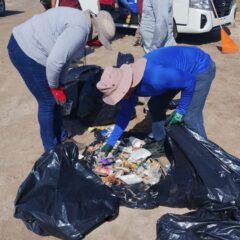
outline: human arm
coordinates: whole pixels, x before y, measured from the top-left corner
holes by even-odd
[[[193,96],[196,83],[196,79],[195,78],[192,74],[188,73],[184,75],[186,76],[185,77],[186,81],[184,85],[184,87],[181,91],[181,95],[180,100],[177,107],[175,111],[180,114],[185,115],[188,108],[191,102]]]
[[[78,54],[79,56],[83,54],[83,52],[88,36],[88,32],[84,29],[79,26],[68,26],[63,32],[57,39],[47,59],[46,66],[46,73],[49,86],[54,88],[59,87],[60,83],[59,82],[60,77],[65,65],[71,60]]]
[[[64,105],[66,101],[66,92],[64,87],[62,86],[54,88],[50,87],[52,88],[50,88],[53,95],[57,104],[60,105]]]
[[[127,126],[130,120],[134,110],[137,99],[137,97],[132,95],[129,99],[122,100],[121,105],[121,109],[117,117],[116,123],[112,133],[111,134],[107,140],[107,144],[114,146],[117,141],[121,136],[123,132]]]
[[[169,4],[169,0],[164,0],[158,1],[152,0],[152,6],[153,12],[155,19],[155,25],[153,33],[152,44],[151,43],[152,49],[158,48],[164,46],[168,36],[168,18],[169,18],[168,14]]]

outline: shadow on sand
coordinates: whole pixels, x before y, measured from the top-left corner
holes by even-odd
[[[24,11],[20,11],[10,10],[6,10],[6,11],[3,17],[15,15],[19,14],[24,13]]]

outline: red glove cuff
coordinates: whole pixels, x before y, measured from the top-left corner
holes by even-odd
[[[102,46],[102,45],[98,38],[96,36],[96,38],[89,40],[87,43],[88,46],[93,46],[98,47]]]
[[[61,87],[54,88],[50,87],[52,93],[58,104],[62,104],[61,105],[65,103],[66,101],[66,94],[65,89],[62,85]]]

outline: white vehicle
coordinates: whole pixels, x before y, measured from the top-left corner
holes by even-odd
[[[236,0],[173,0],[174,28],[175,33],[174,34],[176,37],[178,33],[201,33],[208,32],[220,25],[224,25],[233,24],[235,20],[235,16],[237,7]],[[133,14],[133,16],[130,24],[126,24],[125,21],[126,12],[122,9],[115,9],[113,4],[107,5],[101,4],[101,0],[100,1],[100,5],[98,0],[81,0],[80,2],[84,9],[89,9],[96,13],[97,13],[96,9],[99,8],[104,9],[110,12],[114,20],[117,27],[133,28],[137,28],[138,22],[137,14]],[[217,17],[213,9],[212,3],[213,3],[217,12],[219,19]]]
[[[233,24],[235,20],[235,16],[237,7],[236,0],[177,0],[173,0],[173,10],[174,18],[176,25],[178,33],[201,33],[208,32],[215,28],[219,26],[220,22],[223,25]],[[219,20],[213,10],[212,3],[213,3],[217,12]]]

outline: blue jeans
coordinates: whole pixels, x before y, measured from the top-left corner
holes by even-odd
[[[25,82],[25,83],[30,91],[36,99],[38,103],[38,119],[40,127],[40,133],[45,152],[51,149],[57,144],[67,137],[67,131],[63,128],[62,123],[61,108],[57,105],[49,87],[46,75],[46,68],[35,61],[26,55],[19,46],[16,41],[13,35],[12,35],[9,41],[8,46],[8,50],[9,56],[13,64],[16,68]]]
[[[132,11],[128,1],[126,0],[118,0],[119,5],[121,6],[121,5],[125,8],[130,12]]]
[[[207,138],[206,132],[204,126],[203,114],[203,110],[208,93],[213,79],[214,79],[216,70],[214,62],[211,62],[208,68],[203,72],[196,75],[196,84],[193,96],[190,104],[184,117],[184,121],[186,126],[190,129],[202,136]],[[149,100],[148,105],[151,116],[152,122],[152,131],[153,135],[156,140],[163,140],[166,135],[165,129],[166,111],[170,101],[171,101],[180,90],[170,90],[161,95],[153,97]]]

